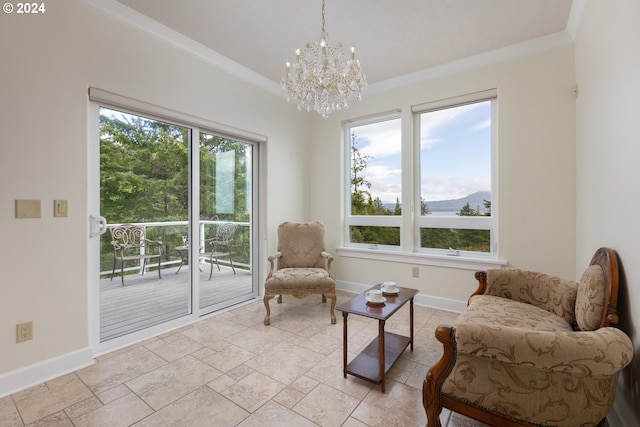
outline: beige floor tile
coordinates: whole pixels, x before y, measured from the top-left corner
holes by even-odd
[[[235,426],[251,414],[241,408],[208,387],[203,386],[174,402],[135,424],[134,427],[172,427],[195,426]]]
[[[318,427],[316,424],[294,412],[276,402],[270,401],[263,406],[237,426],[240,427]]]
[[[349,417],[342,426],[343,427],[370,427],[364,423],[358,420],[351,417]]]
[[[323,333],[317,333],[301,342],[300,341],[300,346],[308,348],[316,352],[320,353],[324,355],[328,355],[332,353],[336,350],[342,348],[343,340],[340,338]]]
[[[159,409],[202,386],[220,376],[221,372],[191,356],[186,356],[182,358],[147,373],[127,382],[126,385],[155,410]]]
[[[153,409],[138,397],[132,394],[116,400],[98,409],[73,420],[74,426],[79,427],[127,427],[153,413]]]
[[[343,373],[343,317],[336,311],[338,322],[333,326],[329,320],[329,303],[323,304],[319,295],[314,295],[300,300],[286,296],[282,305],[271,300],[272,324],[265,327],[262,322],[266,311],[261,300],[241,306],[193,324],[98,357],[94,365],[30,388],[0,400],[0,427],[36,427],[121,426],[152,427],[200,425],[255,427],[290,426],[302,427],[323,426],[362,427],[425,426],[426,418],[422,403],[422,384],[429,367],[441,357],[442,346],[434,337],[435,327],[441,323],[452,323],[459,314],[415,306],[415,346],[413,352],[406,350],[387,376],[387,392],[382,394],[378,385]],[[348,362],[378,335],[378,322],[361,316],[348,316]],[[441,418],[444,427],[486,427],[444,409]],[[387,322],[385,330],[408,334],[408,307],[404,308]],[[338,305],[353,296],[349,293],[338,291]]]
[[[17,408],[20,413],[25,424],[29,424],[39,419],[82,401],[93,396],[91,392],[86,385],[74,375],[73,379],[60,384],[56,387],[38,388],[38,392],[31,392],[22,395],[20,399],[14,399]]]
[[[288,387],[284,389],[273,398],[273,402],[274,401],[288,408],[292,408],[296,404],[305,396],[305,394],[291,387]]]
[[[204,345],[209,346],[214,344],[218,341],[244,330],[246,327],[236,322],[217,318],[217,315],[203,320],[193,325],[180,333]]]
[[[310,369],[323,360],[323,355],[307,348],[301,347],[288,342],[284,342],[256,356],[244,364],[287,385],[290,384],[303,375]]]
[[[223,372],[227,372],[233,369],[252,358],[256,355],[255,354],[240,347],[226,341],[220,341],[209,347],[212,351],[210,355],[202,359],[203,362]]]
[[[246,329],[241,332],[227,338],[226,341],[236,345],[255,354],[261,353],[283,342],[288,342],[293,335],[291,332],[285,331],[277,327],[267,326],[260,324]]]
[[[254,372],[221,392],[221,394],[249,412],[253,412],[275,396],[286,387],[285,385],[259,372]]]
[[[360,399],[364,398],[374,385],[372,382],[367,381],[348,375],[345,379],[343,368],[343,355],[341,349],[327,357],[308,371],[306,376],[338,390],[340,390],[356,398]]]
[[[488,425],[454,412],[452,412],[447,427],[490,427]]]
[[[65,413],[69,418],[74,419],[93,411],[103,406],[103,404],[95,395],[90,397],[70,406],[65,409]]]
[[[145,347],[164,359],[169,362],[176,360],[182,357],[195,352],[203,348],[202,344],[180,333],[176,333],[146,346]]]
[[[105,391],[101,393],[96,393],[97,398],[104,404],[107,404],[124,396],[133,393],[130,389],[123,384],[117,386]]]
[[[62,411],[58,412],[40,419],[29,425],[26,427],[74,427],[72,422],[66,414]],[[1,425],[4,427],[4,424]]]
[[[303,416],[324,427],[330,427],[341,426],[361,401],[341,391],[332,388],[323,384],[320,384],[297,404],[294,406],[293,410]]]
[[[386,391],[383,395],[378,388],[374,388],[364,399],[351,416],[357,419],[372,427],[391,427],[422,426],[426,425],[426,415],[422,403],[422,391],[391,380],[386,382]]]
[[[94,393],[100,393],[124,383],[143,374],[166,364],[167,362],[149,350],[143,347],[136,347],[129,351],[119,353],[117,356],[111,357],[101,361],[89,367],[82,369],[77,372],[82,381],[89,386]]]
[[[0,399],[0,426],[13,427],[22,427],[23,425],[19,412],[15,405],[11,396]]]

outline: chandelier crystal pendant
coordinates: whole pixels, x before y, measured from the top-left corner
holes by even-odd
[[[281,85],[287,92],[287,101],[297,103],[298,110],[316,111],[325,118],[333,111],[348,108],[348,103],[354,100],[361,101],[361,90],[367,86],[366,76],[362,73],[360,62],[355,55],[355,47],[351,48],[350,58],[345,62],[342,55],[343,51],[343,46],[341,42],[330,43],[328,35],[325,31],[325,0],[322,0],[322,33],[318,40],[306,43],[302,49],[296,49],[296,57],[293,63],[286,62],[286,73],[282,80]]]

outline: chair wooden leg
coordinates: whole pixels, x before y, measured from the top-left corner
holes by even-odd
[[[269,300],[273,297],[270,295],[265,293],[263,300],[266,310],[266,315],[264,321],[264,325],[266,326],[270,325],[270,311]]]
[[[336,319],[335,313],[336,299],[337,299],[335,293],[331,295],[330,294],[331,301],[330,314],[331,318],[331,322],[332,324],[336,324],[337,320]],[[326,301],[326,296],[325,299]]]

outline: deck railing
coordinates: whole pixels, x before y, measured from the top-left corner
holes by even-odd
[[[167,268],[181,265],[182,259],[175,248],[187,244],[189,221],[168,221],[166,222],[151,222],[131,223],[144,228],[145,236],[151,240],[159,240],[163,242],[163,255],[160,268]],[[200,220],[198,230],[198,241],[203,242],[207,236],[213,237],[215,233],[215,227],[221,224],[232,223],[238,226],[234,240],[235,255],[233,259],[234,266],[249,269],[251,256],[250,244],[251,240],[251,224],[247,222],[239,222],[220,220]],[[110,231],[103,235],[101,250],[101,276],[112,275],[113,252]],[[135,265],[129,265],[123,270],[128,271],[137,271],[142,275],[142,260]],[[107,224],[107,230],[113,228],[123,224]],[[207,258],[203,255],[199,262],[208,262]],[[204,247],[200,247],[200,253],[205,255],[206,251]],[[152,268],[156,265],[145,264],[146,269]],[[219,261],[224,264],[224,260]]]

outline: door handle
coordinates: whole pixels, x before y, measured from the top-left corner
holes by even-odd
[[[90,214],[90,237],[94,237],[106,233],[107,229],[107,219],[102,216],[94,214]]]

